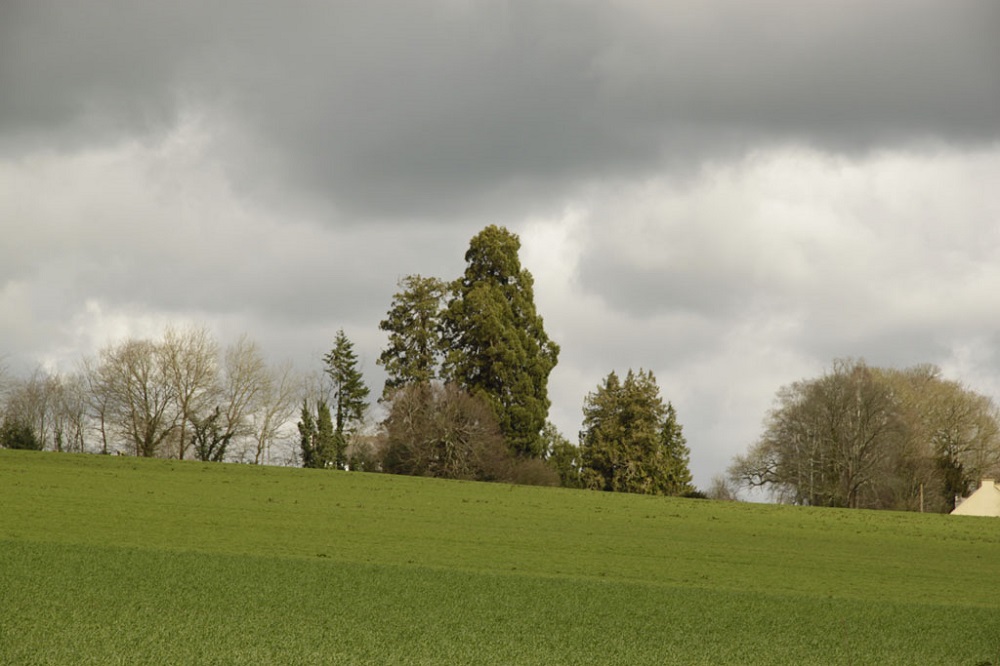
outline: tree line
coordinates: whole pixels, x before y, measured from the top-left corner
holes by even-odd
[[[354,345],[340,329],[323,361],[323,383],[303,380],[289,365],[269,365],[257,345],[246,336],[224,347],[203,328],[167,329],[159,339],[128,339],[106,346],[68,375],[37,371],[25,378],[0,377],[0,447],[261,463],[300,464],[306,467],[557,485],[606,491],[699,496],[691,481],[687,443],[673,405],[662,398],[654,374],[645,370],[609,373],[584,399],[582,430],[573,444],[549,421],[548,377],[558,362],[559,346],[549,338],[534,303],[533,278],[519,261],[520,238],[503,227],[489,226],[470,240],[464,273],[452,281],[418,275],[403,277],[380,326],[388,340],[377,361],[387,376],[377,399],[365,384]],[[1000,473],[1000,414],[992,400],[942,376],[939,368],[923,364],[902,370],[873,367],[860,360],[843,359],[822,376],[781,387],[760,436],[709,489],[709,496],[732,499],[740,488],[764,488],[778,501],[814,506],[948,511],[985,476]]]
[[[341,329],[324,359],[322,386],[299,378],[288,365],[270,367],[249,337],[224,348],[204,329],[167,329],[160,340],[130,339],[106,347],[68,376],[41,372],[3,384],[0,446],[224,461],[297,463],[307,467],[558,485],[614,491],[681,495],[694,493],[688,466],[689,452],[672,404],[663,402],[652,372],[629,370],[623,380],[614,371],[584,400],[584,425],[578,446],[570,443],[549,421],[548,377],[558,361],[559,346],[549,338],[534,302],[532,274],[519,263],[519,236],[502,227],[488,226],[470,240],[463,276],[451,281],[417,275],[403,277],[380,328],[389,339],[378,360],[388,376],[377,402],[384,417],[370,424],[373,403],[351,341]],[[288,441],[295,430],[299,444],[274,461],[268,454],[274,444]]]
[[[306,467],[565,486],[619,492],[699,496],[689,472],[689,449],[673,405],[663,399],[652,371],[611,372],[584,398],[582,428],[574,445],[549,420],[548,380],[561,350],[549,337],[534,302],[532,277],[519,261],[520,238],[503,227],[488,226],[470,240],[464,273],[452,281],[418,275],[404,276],[379,327],[388,339],[377,361],[387,376],[377,399],[366,385],[351,339],[340,329],[323,361],[323,382],[306,381],[288,365],[271,365],[248,336],[222,347],[204,328],[167,329],[159,339],[129,339],[106,346],[68,375],[37,371],[25,378],[0,377],[0,447],[257,463],[300,464]],[[735,499],[739,488],[764,488],[778,501],[805,505],[947,512],[985,476],[1000,473],[1000,414],[992,400],[942,376],[939,368],[923,364],[902,370],[873,367],[860,360],[843,359],[822,376],[781,387],[760,436],[709,489],[710,497]]]
[[[52,374],[37,369],[30,377],[3,382],[0,445],[9,448],[128,454],[219,461],[229,458],[258,463],[268,462],[270,450],[293,412],[298,385],[290,365],[269,366],[258,346],[246,336],[223,348],[205,328],[182,330],[168,327],[160,339],[128,339],[102,348],[95,357],[84,359],[76,373]]]
[[[944,377],[936,366],[920,365],[901,370],[873,367],[860,360],[835,360],[831,370],[820,377],[796,382],[779,390],[775,407],[766,418],[763,434],[744,455],[737,456],[729,470],[731,480],[746,487],[766,488],[781,502],[818,506],[948,512],[954,509],[956,497],[966,496],[982,476],[1000,471],[1000,415],[992,400]]]

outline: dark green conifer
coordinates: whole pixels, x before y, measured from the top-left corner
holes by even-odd
[[[597,391],[587,396],[584,408],[584,428],[581,434],[582,480],[587,487],[622,492],[671,495],[682,495],[692,491],[688,460],[689,452],[672,404],[664,405],[653,373],[641,370],[636,374],[630,369],[624,380],[620,380],[615,372],[611,372]]]
[[[541,433],[546,421],[550,403],[547,390],[548,377],[558,360],[559,346],[550,340],[535,309],[532,275],[520,265],[518,254],[520,243],[518,236],[502,227],[489,226],[473,238],[465,257],[467,264],[464,276],[454,283],[451,298],[443,315],[444,341],[447,347],[444,368],[445,378],[460,385],[471,394],[486,399],[496,414],[503,434],[512,452],[519,456],[541,457],[544,447]]]

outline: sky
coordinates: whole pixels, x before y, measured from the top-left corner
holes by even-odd
[[[503,225],[521,236],[521,262],[534,275],[536,306],[562,353],[549,381],[552,422],[576,442],[584,400],[612,370],[651,369],[685,429],[695,483],[703,488],[756,440],[780,386],[822,374],[836,358],[862,358],[874,365],[938,364],[946,376],[1000,399],[1000,2],[960,0],[725,1],[401,0],[244,3],[5,0],[0,8],[0,359],[14,375],[38,367],[70,373],[79,359],[125,337],[159,336],[166,325],[205,325],[225,343],[247,332],[275,362],[291,359],[303,372],[318,369],[339,328],[354,342],[375,395],[385,379],[375,362],[386,340],[379,328],[401,277],[417,273],[451,280],[462,273],[468,240],[488,224]]]

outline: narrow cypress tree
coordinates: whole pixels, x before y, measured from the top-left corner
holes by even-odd
[[[309,409],[308,402],[304,399],[300,413],[300,419],[297,425],[300,435],[300,447],[302,454],[303,467],[308,468],[315,468],[320,466],[317,454],[317,430],[315,421]]]
[[[683,429],[677,420],[676,411],[671,402],[668,401],[661,433],[662,454],[667,464],[665,469],[664,488],[666,494],[673,495],[681,495],[694,491],[689,465],[690,452],[683,434]]]
[[[300,414],[298,425],[303,462],[303,467],[320,469],[328,467],[336,460],[336,447],[335,434],[329,407],[325,401],[321,400],[317,402],[316,409],[317,413],[315,418],[309,408],[308,401],[304,400]]]
[[[340,441],[334,429],[331,416],[331,410],[325,401],[318,401],[317,406],[316,433],[316,459],[318,467],[326,468],[332,466],[339,469],[343,468],[342,460],[344,456]]]

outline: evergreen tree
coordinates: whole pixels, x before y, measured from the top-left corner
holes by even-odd
[[[443,374],[473,395],[485,398],[494,410],[504,436],[512,452],[520,456],[539,457],[544,453],[541,432],[545,424],[550,403],[547,390],[548,377],[557,362],[559,347],[548,338],[534,304],[532,275],[519,264],[519,237],[502,227],[489,226],[472,239],[465,257],[467,264],[464,276],[454,283],[452,297],[443,315],[442,328],[448,350]]]
[[[5,417],[0,428],[0,448],[31,450],[41,450],[43,447],[43,443],[37,436],[31,426],[21,420],[15,418]]]
[[[362,375],[358,367],[358,359],[352,344],[342,329],[337,332],[333,348],[324,358],[327,366],[326,371],[332,381],[335,418],[333,444],[334,465],[339,469],[345,468],[348,437],[363,420],[368,403],[369,388],[364,384]]]
[[[661,437],[663,456],[670,464],[666,470],[666,478],[667,486],[670,490],[669,494],[689,494],[695,491],[689,467],[690,451],[683,433],[683,429],[677,420],[676,411],[671,402],[667,401],[666,415],[661,432]]]
[[[325,401],[319,401],[317,405],[316,434],[317,449],[319,453],[318,458],[320,467],[335,467],[342,470],[345,457],[343,438],[335,431],[331,415],[331,410]]]
[[[664,405],[653,373],[641,370],[636,374],[630,369],[623,382],[612,371],[595,393],[588,394],[584,408],[584,429],[581,434],[582,480],[587,487],[620,492],[674,495],[680,495],[693,491],[688,465],[688,450],[672,404]]]
[[[297,427],[300,433],[300,446],[302,454],[303,467],[308,468],[314,468],[318,467],[316,454],[317,434],[316,425],[309,408],[307,400],[303,400],[299,421]]]
[[[558,431],[554,424],[547,422],[542,433],[545,449],[546,462],[558,475],[562,487],[580,488],[580,450]]]
[[[309,408],[308,402],[304,399],[298,424],[303,462],[303,467],[320,469],[328,467],[336,460],[336,449],[335,434],[329,407],[326,402],[321,400],[317,402],[317,415],[314,417]]]
[[[388,375],[381,398],[388,399],[393,390],[408,384],[428,382],[437,378],[442,355],[441,334],[441,312],[447,288],[444,282],[437,278],[413,275],[403,278],[398,285],[402,290],[395,294],[393,302],[385,320],[378,327],[389,334],[388,345],[378,359],[378,364],[384,367]]]

